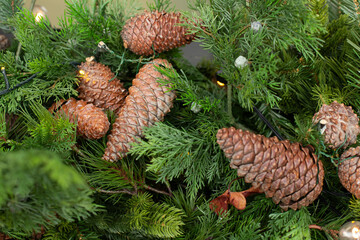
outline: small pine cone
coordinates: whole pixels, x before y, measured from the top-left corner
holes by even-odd
[[[78,90],[79,94],[79,98],[100,108],[105,109],[109,109],[114,111],[118,111],[123,104],[126,96],[127,92],[123,85],[114,75],[111,71],[110,68],[100,63],[95,62],[93,57],[91,57],[86,59],[86,62],[83,62],[79,67],[79,76],[80,82]]]
[[[356,144],[357,136],[360,132],[360,128],[358,124],[359,120],[358,116],[354,112],[351,106],[346,106],[335,101],[329,105],[323,105],[318,112],[314,115],[313,120],[314,124],[320,123],[321,128],[321,132],[324,136],[324,143],[329,145],[330,148],[336,149],[342,146],[344,148],[352,144]]]
[[[121,33],[124,43],[124,47],[129,49],[136,54],[146,56],[154,54],[154,51],[160,53],[190,43],[195,38],[195,34],[187,34],[187,28],[178,25],[184,22],[180,13],[152,12],[145,11],[143,14],[133,17],[126,22]]]
[[[360,146],[359,146],[355,148],[350,148],[341,155],[340,162],[338,169],[338,174],[341,184],[351,193],[358,199],[360,199]]]
[[[64,114],[69,117],[69,121],[74,123],[75,121],[77,124],[77,133],[80,135],[90,139],[98,139],[103,137],[107,132],[109,128],[110,124],[106,115],[103,111],[92,104],[89,104],[84,101],[80,100],[75,100],[74,98],[70,98],[68,101],[62,100],[53,104],[48,111],[52,112],[56,112],[57,115]]]
[[[0,35],[0,51],[3,50],[7,49],[10,45],[10,41],[9,40],[5,35],[1,34]]]
[[[245,177],[245,182],[252,183],[252,187],[260,189],[267,197],[271,197],[275,204],[279,204],[282,209],[287,210],[290,208],[295,210],[308,205],[314,201],[322,191],[324,172],[322,162],[317,160],[317,157],[307,148],[302,146],[298,143],[291,143],[287,140],[283,141],[279,141],[276,137],[269,138],[246,131],[238,130],[232,127],[228,128],[220,129],[217,134],[217,141],[227,158],[231,160],[230,166],[238,170],[238,175]]]
[[[172,103],[176,96],[174,92],[169,90],[169,85],[165,85],[158,83],[158,78],[167,79],[167,77],[158,72],[154,66],[163,66],[171,69],[171,64],[163,59],[156,59],[141,68],[132,83],[132,85],[129,89],[129,94],[126,98],[124,106],[122,107],[114,124],[111,133],[108,138],[107,147],[105,150],[104,159],[110,161],[116,161],[119,159],[124,157],[130,148],[130,144],[143,136],[142,131],[143,127],[151,126],[156,122],[163,121],[164,117],[170,110],[173,104]]]

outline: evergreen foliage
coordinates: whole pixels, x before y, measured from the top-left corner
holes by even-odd
[[[61,223],[55,226],[50,228],[44,235],[45,236],[41,239],[48,240],[66,240],[64,239],[71,240],[83,239],[88,240],[98,240],[100,235],[96,235],[94,232],[87,228],[74,222],[70,222],[62,221]]]
[[[12,17],[23,7],[24,1],[22,0],[15,0],[13,1],[4,1],[0,2],[2,3],[0,11],[0,29],[7,30],[9,31],[11,26],[8,22],[8,20]]]
[[[167,180],[171,181],[184,175],[190,197],[195,197],[200,189],[204,186],[206,182],[211,182],[215,178],[220,176],[222,167],[222,161],[223,157],[219,149],[214,143],[215,136],[207,136],[201,137],[200,131],[186,131],[174,128],[163,123],[156,123],[155,126],[146,129],[144,133],[146,140],[141,140],[139,144],[134,146],[131,151],[139,156],[149,156],[151,163],[147,166],[147,171],[153,171],[157,176],[157,180],[163,182]],[[215,130],[217,126],[211,126]]]
[[[153,202],[149,194],[145,193],[134,196],[128,201],[128,205],[127,218],[131,218],[129,222],[131,229],[142,232],[146,235],[150,236],[154,236],[164,238],[173,238],[180,235],[182,233],[180,228],[183,224],[181,218],[183,214],[179,209],[170,206],[165,203],[160,204]]]
[[[0,141],[6,140],[7,136],[7,132],[6,119],[6,113],[3,108],[2,110],[0,107],[0,139],[1,139]]]
[[[48,110],[41,105],[34,102],[30,104],[29,108],[32,112],[32,114],[24,110],[22,114],[23,118],[28,129],[29,136],[25,137],[22,143],[21,148],[29,149],[34,148],[41,146],[42,148],[50,150],[59,154],[61,154],[65,157],[69,157],[72,146],[76,144],[76,125],[69,122],[67,116],[58,117],[54,117]]]
[[[320,132],[321,126],[312,124],[312,116],[323,105],[336,100],[351,106],[358,114],[360,107],[360,61],[359,8],[357,1],[347,0],[251,0],[189,0],[191,12],[183,13],[190,21],[182,23],[198,36],[197,41],[212,54],[213,58],[202,62],[199,66],[192,66],[178,49],[145,58],[136,55],[124,48],[120,32],[126,20],[142,11],[136,1],[124,0],[66,0],[67,11],[54,28],[47,18],[37,22],[20,0],[0,0],[0,28],[12,31],[15,37],[13,43],[21,50],[15,53],[13,48],[0,52],[0,67],[5,67],[11,88],[36,73],[35,79],[0,97],[0,239],[3,234],[15,239],[25,239],[44,228],[43,239],[230,239],[333,239],[332,230],[337,230],[347,221],[360,219],[360,204],[339,182],[337,167],[340,156],[345,149],[330,150],[325,146]],[[175,68],[170,70],[158,66],[157,70],[168,77],[171,88],[177,95],[173,108],[163,121],[143,129],[143,137],[133,144],[129,155],[115,163],[102,160],[107,139],[89,140],[76,136],[76,123],[70,123],[66,116],[54,116],[46,109],[55,101],[77,96],[77,65],[90,56],[108,66],[127,88],[142,65],[157,57],[166,58]],[[243,179],[234,180],[237,174],[216,143],[216,133],[220,128],[233,126],[271,137],[275,133],[258,117],[260,112],[283,138],[313,146],[315,153],[324,164],[325,179],[322,193],[314,203],[297,211],[283,211],[263,194],[247,197],[247,207],[241,211],[229,206],[229,211],[219,216],[210,210],[209,202],[229,189],[235,193],[251,188]],[[155,0],[148,3],[149,11],[176,11],[170,0]],[[249,61],[243,67],[236,67],[234,63],[240,55]],[[112,124],[117,116],[113,112],[106,111]],[[0,75],[0,90],[7,86]],[[219,80],[226,85],[221,88],[215,83]],[[254,28],[253,23],[261,23],[260,29]]]
[[[65,165],[62,161],[55,153],[47,151],[30,150],[28,151],[19,151],[0,154],[1,184],[0,204],[1,208],[1,231],[9,235],[20,236],[24,237],[31,234],[33,231],[38,232],[41,226],[53,226],[61,222],[61,219],[71,221],[88,217],[91,213],[95,213],[97,206],[92,203],[91,192],[82,177],[75,170],[70,167]]]
[[[199,0],[194,3],[193,9],[198,11],[200,16],[195,16],[195,20],[200,18],[203,25],[195,27],[194,31],[198,32],[203,47],[213,53],[214,59],[222,68],[223,72],[222,76],[232,85],[236,88],[235,93],[241,105],[246,108],[251,109],[253,104],[259,101],[264,101],[272,106],[277,105],[280,99],[276,93],[280,88],[282,82],[279,70],[279,52],[292,46],[296,49],[307,59],[314,58],[316,49],[320,46],[320,38],[314,37],[314,33],[322,31],[322,27],[305,12],[309,12],[300,1],[292,1],[286,4],[281,4],[281,1],[249,1],[234,1],[218,0],[210,1],[210,5],[204,1]],[[236,68],[234,64],[236,58],[241,55],[245,57],[252,63],[240,69]],[[251,21],[259,21],[263,25],[258,32],[251,29]]]
[[[270,219],[269,224],[270,231],[268,233],[267,231],[269,239],[298,239],[300,240],[311,239],[309,226],[312,221],[310,213],[305,209],[307,208],[303,208],[295,212],[291,210],[283,213],[273,213],[269,215]],[[286,226],[280,229],[279,226]]]

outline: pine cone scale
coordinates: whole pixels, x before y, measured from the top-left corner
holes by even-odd
[[[179,26],[179,23],[183,23],[180,13],[169,13],[156,11],[151,13],[147,12],[129,19],[125,24],[121,33],[124,43],[124,47],[129,49],[136,54],[146,56],[151,55],[155,52],[160,53],[191,42],[195,38],[194,34],[186,35],[186,27]]]
[[[78,88],[79,94],[79,98],[93,104],[98,107],[104,109],[109,109],[114,111],[118,111],[123,104],[127,93],[126,89],[124,89],[122,84],[115,76],[108,67],[100,63],[96,63],[93,57],[86,59],[86,62],[82,63],[79,67],[79,77],[80,83]]]
[[[357,136],[360,132],[360,128],[358,124],[359,120],[358,116],[354,112],[351,106],[346,106],[335,101],[329,105],[324,104],[317,113],[313,116],[313,123],[315,124],[320,123],[324,137],[324,142],[330,146],[328,147],[335,149],[341,147],[345,148],[350,145],[356,143]]]
[[[96,107],[92,104],[89,104],[84,101],[80,100],[76,100],[73,98],[69,98],[64,105],[64,100],[55,103],[50,107],[49,111],[54,112],[57,110],[56,115],[63,114],[69,117],[69,121],[77,124],[77,130],[78,134],[86,137],[90,139],[98,139],[104,136],[107,132],[109,128],[110,124],[108,120],[106,115],[100,109]],[[59,110],[56,109],[60,107]]]
[[[10,42],[9,38],[6,35],[0,34],[0,51],[3,50],[8,49],[6,48],[10,47]]]
[[[142,128],[152,126],[155,122],[163,120],[166,113],[170,111],[175,96],[174,92],[168,90],[170,85],[161,86],[158,82],[158,78],[168,79],[156,70],[155,66],[162,65],[166,67],[172,67],[166,60],[157,59],[152,62],[143,66],[133,81],[133,86],[130,87],[129,94],[126,98],[125,103],[120,111],[116,120],[112,131],[108,139],[107,147],[103,159],[110,161],[116,161],[119,159],[124,157],[130,148],[130,144],[143,136]]]
[[[239,176],[245,177],[245,182],[252,183],[253,187],[258,187],[264,192],[267,197],[271,197],[274,203],[279,204],[285,211],[289,208],[296,209],[309,204],[315,200],[320,193],[322,188],[324,173],[321,162],[317,160],[316,156],[310,152],[308,148],[303,147],[298,143],[291,143],[288,141],[280,141],[276,138],[268,139],[263,136],[232,128],[219,130],[217,136],[220,147],[231,160],[230,166],[236,169]]]

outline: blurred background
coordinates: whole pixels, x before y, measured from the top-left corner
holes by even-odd
[[[41,10],[42,7],[46,9],[46,14],[51,23],[55,27],[57,27],[58,19],[63,17],[66,10],[66,5],[64,0],[36,0],[36,6],[34,12]],[[205,58],[210,58],[210,54],[202,49],[197,42],[192,42],[191,44],[181,47],[184,57],[186,58],[195,66]],[[173,7],[178,10],[188,10],[187,4],[187,0],[172,0]],[[148,9],[146,2],[153,3],[153,0],[136,0],[144,9]],[[25,0],[25,7],[29,9],[32,0]]]
[[[37,0],[35,5],[39,5],[45,7],[47,10],[48,17],[51,22],[54,26],[58,22],[57,20],[58,18],[63,16],[65,11],[66,11],[65,2],[64,0]],[[173,4],[175,5],[176,9],[182,10],[186,10],[187,8],[187,1],[185,0],[172,0]],[[151,0],[152,1],[144,0],[137,0],[144,8],[147,8],[146,2],[154,2]],[[25,5],[28,9],[32,0],[25,0]]]

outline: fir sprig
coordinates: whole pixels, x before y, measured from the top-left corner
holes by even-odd
[[[280,99],[276,91],[280,90],[279,53],[282,49],[288,49],[293,46],[307,59],[313,59],[318,53],[321,40],[313,35],[324,30],[309,13],[302,1],[283,2],[279,1],[250,1],[252,2],[229,0],[213,0],[210,5],[198,0],[191,8],[198,10],[199,16],[193,17],[195,23],[197,18],[202,20],[201,24],[190,26],[201,38],[201,45],[214,55],[214,59],[223,71],[223,76],[229,83],[235,87],[239,102],[243,107],[251,109],[253,104],[259,101],[264,101],[272,106],[277,105]],[[249,60],[250,65],[239,69],[234,66],[234,61],[241,54]],[[251,21],[259,21],[263,27],[257,31],[251,29]]]
[[[190,105],[194,103],[198,104],[205,111],[217,111],[219,107],[219,100],[210,92],[198,87],[192,80],[188,79],[184,72],[181,69],[181,75],[172,69],[168,69],[160,67],[155,68],[164,75],[169,78],[169,80],[159,79],[158,81],[163,84],[169,84],[171,90],[175,90],[178,93],[177,100],[183,101],[185,105]]]
[[[290,210],[286,212],[281,213],[279,212],[275,212],[269,215],[270,219],[268,225],[270,229],[267,236],[271,239],[290,239],[303,240],[307,239],[310,240],[311,238],[309,226],[313,220],[309,211],[305,208],[301,208],[300,210],[296,211]],[[279,226],[282,226],[280,230]]]
[[[138,231],[143,232],[147,235],[159,237],[164,238],[173,238],[180,235],[182,232],[180,227],[184,224],[181,219],[183,215],[182,211],[172,206],[170,206],[165,203],[160,204],[155,202],[151,199],[151,195],[145,193],[132,197],[128,202],[128,209],[127,216],[130,220],[129,223],[131,228]]]
[[[62,240],[66,239],[71,240],[83,239],[90,240],[97,240],[99,239],[99,235],[95,234],[91,229],[85,227],[85,226],[75,223],[77,222],[72,222],[62,221],[61,223],[48,229],[44,235],[42,239],[47,240]]]
[[[190,197],[195,197],[197,193],[206,183],[211,181],[220,174],[219,169],[222,169],[221,164],[222,154],[216,146],[214,141],[198,134],[200,132],[192,131],[194,132],[177,129],[163,123],[157,123],[152,127],[144,129],[144,134],[147,141],[142,140],[133,146],[129,153],[135,154],[139,157],[148,156],[151,162],[148,166],[147,171],[151,171],[157,173],[157,180],[162,182],[171,181],[179,177],[184,174],[187,185],[187,189]]]
[[[56,117],[40,104],[35,102],[31,102],[29,111],[24,108],[21,112],[24,120],[28,129],[28,134],[23,141],[21,147],[26,149],[35,148],[41,148],[48,149],[52,151],[62,155],[68,157],[72,148],[76,143],[76,124],[69,122],[68,116]]]

